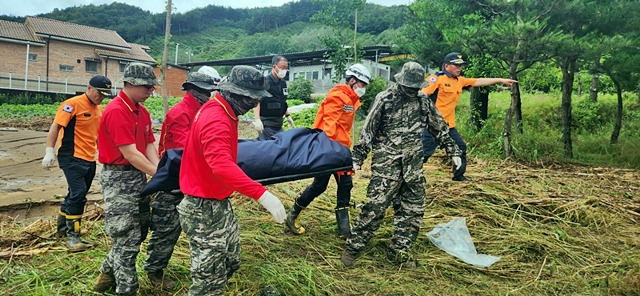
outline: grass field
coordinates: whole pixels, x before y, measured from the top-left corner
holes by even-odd
[[[242,263],[240,270],[228,281],[226,295],[259,295],[265,286],[275,287],[283,295],[640,295],[640,186],[637,103],[624,101],[628,107],[619,144],[610,146],[607,141],[610,131],[609,118],[596,119],[610,113],[611,97],[603,99],[600,110],[576,103],[575,160],[560,158],[557,112],[560,97],[548,95],[526,97],[523,101],[525,135],[515,138],[520,158],[504,161],[495,149],[508,100],[502,92],[490,98],[490,117],[484,129],[475,135],[465,129],[468,97],[463,98],[458,111],[461,131],[470,146],[468,175],[477,181],[467,183],[451,182],[448,162],[440,150],[425,166],[427,205],[421,231],[412,249],[421,266],[409,271],[386,260],[384,251],[393,232],[392,210],[388,209],[382,226],[351,268],[344,268],[339,258],[345,243],[335,235],[335,181],[301,216],[308,233],[300,236],[291,235],[284,226],[275,223],[270,215],[258,203],[236,194],[232,202],[241,227]],[[55,221],[17,221],[0,216],[0,295],[90,295],[98,269],[110,247],[103,225],[103,211],[100,207],[87,210],[84,227],[89,229],[88,237],[96,246],[90,251],[70,255],[61,243],[47,237],[55,230]],[[435,247],[425,235],[438,224],[447,222],[456,217],[464,217],[478,252],[502,257],[488,269],[467,264]],[[142,268],[146,246],[144,242],[137,264],[141,286],[140,295],[185,295],[190,284],[188,241],[181,237],[166,272],[180,282],[176,291],[162,291],[150,285]],[[303,180],[269,186],[271,192],[280,197],[288,210],[298,195],[312,181]],[[355,176],[351,199],[357,204],[365,203],[368,167],[366,162],[363,170]],[[241,133],[249,136],[253,133],[246,125]],[[359,214],[359,209],[351,209],[352,219]]]

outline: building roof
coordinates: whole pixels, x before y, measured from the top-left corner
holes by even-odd
[[[54,39],[71,40],[78,42],[83,42],[88,43],[121,49],[130,49],[131,47],[116,31],[103,29],[71,23],[55,20],[31,16],[27,16],[25,24],[33,30],[36,35],[43,37],[50,37]]]
[[[220,60],[185,63],[180,64],[187,67],[201,66],[205,65],[212,66],[225,66],[246,65],[250,65],[254,66],[264,64],[271,64],[271,60],[275,53],[270,55]],[[330,63],[324,54],[331,50],[318,50],[314,51],[279,54],[287,58],[290,67],[325,63]],[[363,48],[365,53],[363,58],[376,61],[381,57],[391,54],[391,50],[389,46],[367,46]]]
[[[3,20],[0,20],[0,38],[11,39],[22,41],[26,41],[40,43],[45,43],[40,37],[34,35],[25,24]]]
[[[101,49],[95,49],[96,54],[102,57],[107,57],[121,60],[130,61],[141,61],[149,63],[155,66],[156,62],[145,50],[149,50],[149,46],[132,43],[128,43],[130,49],[126,50],[117,51]]]

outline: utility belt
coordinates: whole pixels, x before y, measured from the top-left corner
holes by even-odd
[[[104,164],[103,166],[103,170],[120,171],[128,171],[139,170],[136,168],[132,165],[118,165]]]

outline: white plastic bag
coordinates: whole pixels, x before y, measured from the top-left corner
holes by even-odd
[[[438,224],[433,230],[426,234],[431,242],[439,248],[469,264],[481,267],[488,267],[500,259],[500,257],[482,254],[478,254],[476,250],[466,224],[466,218],[462,217],[456,217],[446,224]]]

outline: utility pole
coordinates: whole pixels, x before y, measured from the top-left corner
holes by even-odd
[[[169,109],[167,93],[166,80],[167,63],[168,55],[168,49],[170,33],[171,22],[172,0],[167,0],[166,13],[166,22],[163,54],[162,63],[162,67],[160,73],[160,77],[162,85],[163,111],[163,115],[167,114]],[[177,63],[177,49],[176,51],[176,65]],[[176,42],[176,50],[178,45]]]
[[[354,47],[353,45],[354,51],[354,63],[358,62],[357,61],[357,33],[358,15],[358,10],[356,7],[355,11],[355,15],[354,30]]]
[[[175,56],[175,60],[174,64],[176,64],[177,66],[178,62],[178,53],[179,43],[176,43],[176,49]]]

